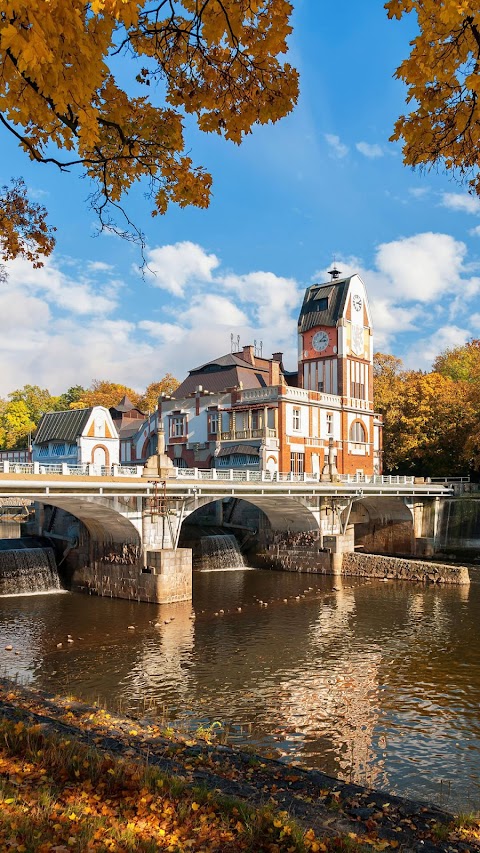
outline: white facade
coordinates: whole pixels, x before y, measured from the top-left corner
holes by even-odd
[[[54,412],[44,415],[38,429],[38,439],[34,439],[32,447],[32,461],[42,464],[60,464],[65,463],[71,466],[91,464],[97,467],[107,467],[118,464],[120,460],[119,436],[108,409],[97,405],[90,410],[73,410],[65,412]],[[74,422],[82,424],[77,431],[71,429]],[[84,418],[80,417],[84,411]]]

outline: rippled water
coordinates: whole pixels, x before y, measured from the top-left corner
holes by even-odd
[[[195,574],[193,603],[158,606],[69,594],[0,599],[0,644],[3,672],[44,689],[106,702],[117,708],[142,711],[153,702],[173,719],[193,728],[218,721],[227,726],[230,741],[251,744],[258,749],[346,778],[463,810],[480,807],[480,584],[475,576],[470,587],[434,588],[411,584],[343,580],[305,575],[249,570]],[[67,634],[72,634],[75,643],[67,645]],[[3,651],[6,644],[13,644],[13,652]]]

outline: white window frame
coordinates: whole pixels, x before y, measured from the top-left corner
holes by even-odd
[[[357,420],[351,424],[349,432],[349,442],[356,444],[365,444],[367,440],[367,432],[364,424],[361,421]]]
[[[220,431],[220,412],[216,411],[217,412],[213,411],[208,413],[208,433],[213,435],[217,435]]]
[[[187,436],[187,418],[186,414],[179,414],[177,415],[171,415],[169,425],[169,438],[181,438]]]

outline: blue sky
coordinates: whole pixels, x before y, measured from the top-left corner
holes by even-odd
[[[419,174],[403,166],[400,147],[388,142],[396,117],[405,109],[403,85],[392,78],[415,32],[415,20],[389,21],[381,3],[295,1],[290,59],[301,74],[301,96],[295,112],[277,124],[255,129],[240,147],[198,132],[193,122],[186,122],[186,136],[193,160],[213,173],[213,200],[208,211],[172,208],[165,216],[152,219],[142,186],[132,191],[126,203],[130,215],[147,234],[149,267],[157,273],[141,278],[139,249],[110,235],[95,236],[95,218],[85,202],[91,189],[78,171],[62,176],[50,166],[31,165],[5,134],[2,138],[1,182],[21,174],[35,197],[48,207],[52,224],[58,226],[56,251],[42,270],[32,270],[25,261],[10,264],[8,283],[0,287],[0,395],[31,382],[58,393],[75,384],[89,385],[93,378],[123,382],[140,390],[169,371],[182,380],[189,368],[229,351],[231,332],[245,344],[262,341],[264,355],[281,349],[288,370],[296,367],[296,322],[305,286],[325,278],[334,256],[342,273],[359,272],[367,286],[373,314],[376,349],[402,356],[407,366],[428,369],[437,352],[480,335],[480,202],[442,173]]]

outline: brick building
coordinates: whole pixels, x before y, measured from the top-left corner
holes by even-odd
[[[281,352],[265,359],[253,346],[245,346],[242,351],[229,353],[191,370],[172,396],[160,398],[158,411],[149,417],[134,434],[122,441],[121,462],[143,462],[155,449],[158,418],[162,418],[167,452],[179,468],[245,468],[275,472],[310,473],[327,478],[335,474],[376,473],[381,472],[381,421],[373,408],[373,349],[372,326],[365,285],[357,274],[342,278],[335,268],[329,282],[306,289],[298,323],[298,369],[289,373],[284,369]]]

